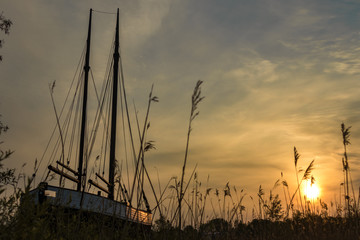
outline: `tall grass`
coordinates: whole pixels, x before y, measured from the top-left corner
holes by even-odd
[[[181,229],[182,225],[182,202],[184,197],[185,191],[183,191],[185,173],[188,155],[190,138],[190,135],[192,131],[192,123],[195,118],[199,115],[199,111],[197,111],[198,105],[198,104],[205,98],[201,96],[201,85],[204,81],[198,80],[194,89],[191,99],[191,110],[190,114],[189,121],[187,136],[185,151],[184,161],[182,169],[178,199],[178,226],[179,230]]]
[[[189,147],[191,124],[198,114],[197,107],[203,98],[201,94],[201,87],[202,81],[197,81],[192,97],[192,104],[183,166],[180,178],[176,177],[171,178],[163,189],[159,186],[160,193],[153,212],[154,216],[158,216],[153,225],[151,231],[142,226],[118,221],[113,218],[96,215],[92,215],[82,211],[74,212],[59,207],[51,206],[46,203],[36,206],[28,193],[33,179],[26,178],[22,173],[16,175],[15,169],[5,169],[3,161],[11,156],[12,150],[0,150],[0,239],[174,239],[178,238],[187,239],[336,239],[360,239],[359,227],[360,219],[358,215],[360,195],[356,200],[350,171],[347,147],[350,143],[350,127],[346,128],[344,123],[340,125],[343,139],[344,155],[342,162],[342,168],[344,172],[344,182],[340,185],[340,189],[344,194],[344,204],[336,202],[332,211],[322,199],[317,202],[308,200],[301,192],[301,187],[306,180],[315,181],[312,172],[314,168],[314,159],[309,163],[304,171],[300,170],[300,154],[294,146],[294,161],[296,178],[295,189],[291,191],[283,173],[270,190],[266,190],[260,185],[257,193],[254,197],[242,189],[238,191],[229,181],[220,188],[209,187],[209,175],[205,184],[202,183],[195,167],[186,181],[185,176]],[[143,178],[146,170],[143,158],[145,154],[140,154],[138,161],[137,179]],[[145,140],[145,134],[142,133],[142,152],[151,147]],[[9,129],[0,122],[0,135]],[[253,207],[245,206],[244,199],[252,201]],[[149,104],[158,100],[150,94],[149,99]],[[11,187],[13,191],[5,193],[6,187]],[[248,214],[252,212],[252,217],[247,219]],[[19,187],[21,182],[25,183],[23,187]],[[144,125],[148,127],[147,118]],[[141,176],[139,168],[143,168]],[[284,195],[282,200],[279,193]],[[293,203],[297,200],[298,204]]]

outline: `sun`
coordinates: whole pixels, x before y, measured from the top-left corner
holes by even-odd
[[[311,183],[311,180],[307,180],[303,190],[305,195],[307,199],[312,200],[314,200],[318,198],[320,194],[320,190],[316,183]]]

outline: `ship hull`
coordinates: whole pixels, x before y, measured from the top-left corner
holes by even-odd
[[[146,211],[134,208],[128,205],[124,202],[120,202],[97,195],[85,192],[80,192],[70,189],[48,185],[47,183],[41,183],[38,188],[31,190],[30,194],[33,198],[35,205],[39,205],[45,202],[50,205],[62,207],[74,211],[82,211],[87,213],[112,217],[118,220],[149,226],[151,226],[152,220],[152,214]]]

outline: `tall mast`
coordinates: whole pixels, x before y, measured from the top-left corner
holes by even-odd
[[[87,106],[88,84],[88,78],[90,67],[89,63],[90,55],[90,47],[91,27],[92,13],[92,9],[90,9],[89,23],[87,40],[87,44],[85,60],[84,71],[85,75],[84,78],[83,99],[81,123],[80,144],[79,149],[79,153],[78,174],[78,178],[77,191],[81,191],[82,182],[83,176],[83,166],[84,154],[85,136],[86,126]]]
[[[119,61],[119,9],[117,9],[117,21],[116,25],[115,44],[114,52],[113,57],[114,62],[113,67],[113,86],[112,91],[113,89],[112,100],[112,105],[111,128],[110,151],[109,177],[109,191],[108,198],[110,199],[114,199],[114,188],[115,166],[115,155],[116,131],[117,109],[117,101],[118,83]]]

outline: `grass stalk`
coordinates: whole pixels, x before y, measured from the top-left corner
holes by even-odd
[[[192,130],[191,125],[193,120],[198,116],[199,112],[200,111],[197,111],[198,104],[202,101],[204,97],[201,97],[201,85],[204,81],[198,80],[194,89],[192,97],[192,104],[189,122],[187,137],[185,152],[184,162],[183,164],[181,178],[180,185],[180,189],[178,201],[179,215],[178,221],[179,235],[181,235],[181,224],[182,220],[181,213],[181,206],[183,198],[184,193],[183,190],[184,179],[187,161],[188,155],[190,136]]]
[[[342,161],[343,165],[343,169],[345,173],[345,182],[344,182],[346,189],[345,196],[345,200],[347,207],[348,217],[352,216],[351,215],[350,203],[349,184],[349,165],[346,146],[349,145],[350,145],[350,130],[351,126],[347,128],[346,128],[344,123],[341,124],[341,129],[343,141],[344,153],[344,157]]]
[[[297,164],[300,157],[300,155],[297,151],[296,147],[294,145],[294,161],[296,174],[298,189],[300,188],[300,184],[298,176],[298,171]],[[302,201],[301,191],[298,191],[299,195],[299,199],[301,207],[303,213],[304,215],[304,209]]]

